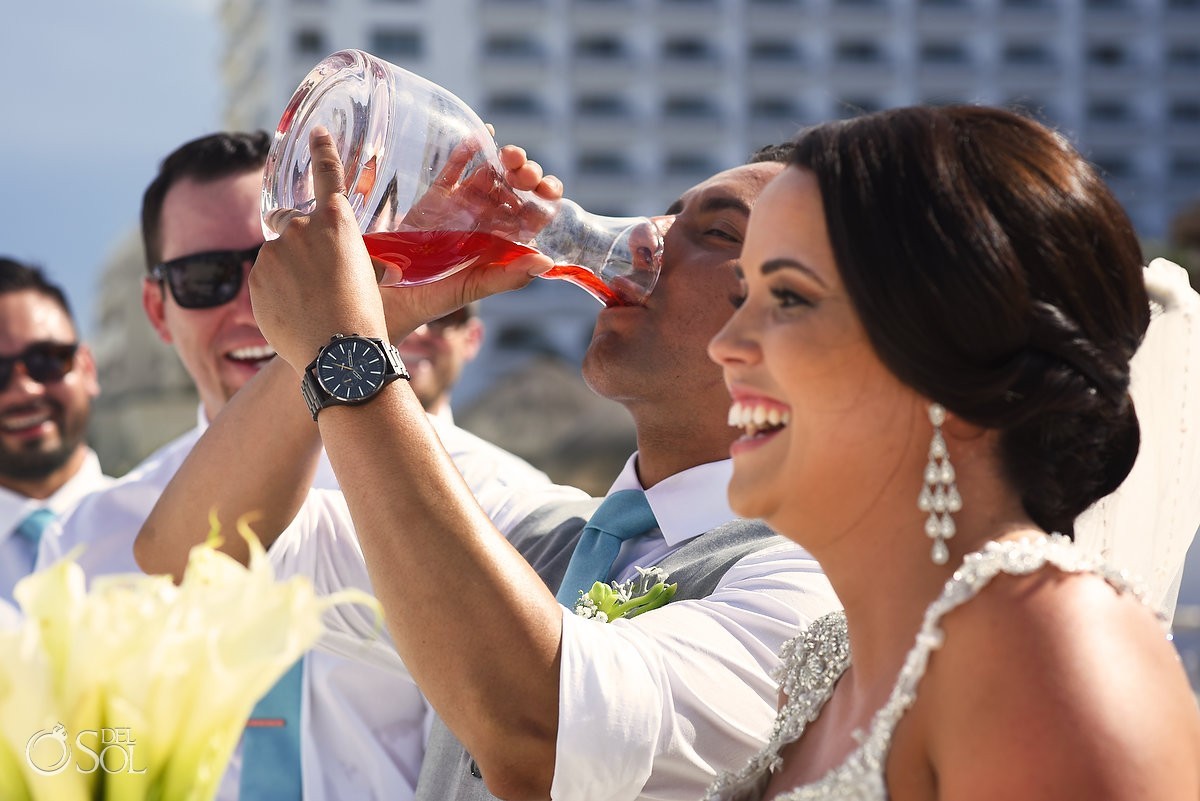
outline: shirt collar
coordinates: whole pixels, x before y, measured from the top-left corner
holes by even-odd
[[[431,419],[437,420],[453,426],[455,423],[452,409],[449,403],[447,403],[442,405],[440,410],[430,415]]]
[[[8,523],[7,527],[0,530],[0,538],[7,537],[28,514],[38,508],[48,508],[61,516],[71,509],[80,498],[102,485],[106,480],[101,468],[98,457],[92,449],[88,448],[80,468],[67,482],[48,498],[44,500],[34,499],[0,486],[0,520]]]
[[[636,467],[637,453],[629,459],[609,490],[609,494],[622,489],[643,490],[668,546],[675,546],[737,518],[728,503],[727,489],[732,473],[732,461],[728,459],[699,465],[677,473],[644,490],[637,476]]]

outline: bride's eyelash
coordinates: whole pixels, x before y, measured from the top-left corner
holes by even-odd
[[[812,307],[815,303],[802,295],[789,289],[781,287],[777,287],[770,290],[771,294],[780,304],[784,308],[800,305]]]
[[[738,309],[743,305],[746,299],[746,294],[743,290],[742,292],[734,292],[729,294],[728,298],[733,308]]]

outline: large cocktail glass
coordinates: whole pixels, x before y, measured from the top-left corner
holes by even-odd
[[[309,132],[322,125],[333,135],[346,171],[347,194],[371,255],[394,266],[385,273],[384,284],[425,284],[474,265],[503,263],[537,250],[556,262],[546,277],[568,279],[607,305],[640,304],[653,288],[661,265],[662,231],[645,217],[614,218],[590,214],[568,199],[550,201],[508,185],[495,142],[485,125],[467,105],[440,86],[361,50],[342,50],[326,58],[310,71],[290,100],[277,127],[265,170],[262,203],[263,216],[280,207],[308,212],[314,206]]]

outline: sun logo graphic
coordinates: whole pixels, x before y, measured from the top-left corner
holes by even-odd
[[[36,733],[28,740],[26,748],[27,762],[34,771],[43,775],[55,775],[64,770],[70,761],[71,753],[65,727],[59,722],[52,730],[43,730]]]

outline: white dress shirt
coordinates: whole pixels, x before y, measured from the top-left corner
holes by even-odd
[[[408,799],[413,796],[428,731],[427,706],[407,673],[381,669],[360,660],[349,660],[318,650],[307,652],[301,715],[302,781],[305,801]],[[52,527],[44,538],[38,564],[48,564],[80,543],[87,547],[78,560],[89,576],[123,572],[140,572],[132,553],[134,539],[157,500],[206,427],[202,411],[197,427],[160,449],[108,490],[88,497],[60,527]],[[471,487],[486,490],[489,481],[532,486],[550,483],[547,476],[520,459],[442,420],[434,425]],[[223,779],[217,798],[223,801],[237,800],[241,759],[240,745]],[[314,492],[322,490],[340,499],[335,476],[323,455],[313,484]],[[268,553],[273,555],[281,543],[275,543]]]
[[[784,542],[740,559],[707,598],[674,602],[651,614],[607,624],[563,614],[558,744],[551,796],[556,801],[590,801],[594,799],[668,799],[692,801],[700,796],[719,770],[740,766],[766,743],[777,707],[778,685],[771,677],[781,645],[821,615],[840,606],[816,561],[798,546]],[[624,543],[614,568],[622,581],[699,535],[735,518],[725,499],[732,464],[727,460],[691,468],[658,484],[645,492],[662,532]],[[349,586],[371,590],[364,561],[341,494],[315,492],[271,554],[279,574],[308,574],[321,595]],[[368,612],[348,605],[337,608],[322,644],[339,653],[404,673],[403,664]],[[478,498],[493,520],[516,522],[545,503],[587,497],[563,486],[516,493],[495,485]],[[635,453],[610,491],[640,487],[635,470]],[[511,524],[497,525],[507,535]]]
[[[37,500],[0,486],[0,599],[13,603],[13,589],[19,580],[29,574],[35,563],[34,548],[30,543],[15,535],[15,530],[28,515],[40,508],[47,508],[62,518],[89,492],[107,486],[113,479],[104,475],[95,452],[88,448],[80,469],[61,487],[47,499]]]

